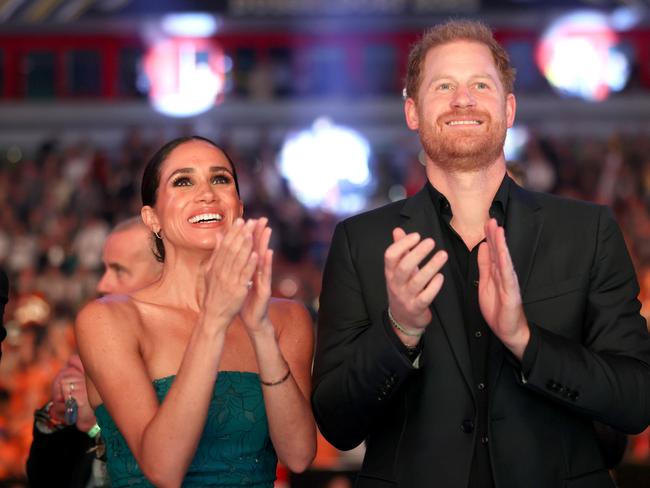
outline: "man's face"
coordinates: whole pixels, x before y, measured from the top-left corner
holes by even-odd
[[[143,226],[136,226],[125,230],[111,233],[104,244],[103,259],[105,271],[97,286],[97,293],[102,294],[122,294],[129,293],[150,284],[158,277],[161,267],[155,259],[150,247],[150,239],[147,229]]]
[[[464,172],[475,171],[490,165],[503,155],[503,147],[507,128],[513,126],[515,111],[515,99],[513,94],[505,94],[499,75],[489,48],[481,43],[469,41],[456,41],[432,48],[426,55],[422,71],[421,84],[415,98],[406,99],[405,112],[408,126],[413,130],[418,130],[423,147],[430,161],[443,169],[454,172]]]

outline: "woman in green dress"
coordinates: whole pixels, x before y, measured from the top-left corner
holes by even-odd
[[[244,220],[234,165],[221,147],[206,139],[194,136],[170,141],[153,156],[144,171],[142,185],[142,218],[152,233],[163,271],[159,280],[129,295],[109,295],[88,304],[77,316],[76,331],[81,357],[86,370],[89,400],[94,407],[106,443],[108,467],[112,486],[229,486],[273,487],[277,459],[297,473],[307,468],[315,455],[315,426],[309,403],[313,334],[311,320],[305,308],[292,301],[271,299],[272,252],[268,247],[271,231],[265,218]]]

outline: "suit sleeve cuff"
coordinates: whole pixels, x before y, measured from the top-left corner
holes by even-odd
[[[535,363],[540,345],[539,334],[535,325],[529,322],[530,338],[523,355],[521,363],[521,369],[522,381],[525,383]]]

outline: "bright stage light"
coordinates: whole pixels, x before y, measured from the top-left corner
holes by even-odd
[[[309,208],[320,208],[340,214],[352,213],[362,210],[366,203],[366,195],[371,179],[368,163],[370,152],[370,145],[363,136],[350,128],[334,125],[329,119],[321,118],[316,120],[310,128],[291,135],[286,139],[279,156],[279,168],[282,175],[287,179],[292,190],[298,199]]]
[[[156,110],[169,116],[182,117],[196,115],[206,111],[213,107],[223,91],[225,81],[224,70],[224,57],[222,49],[213,41],[209,39],[181,38],[171,38],[158,41],[147,51],[144,61],[144,68],[149,84],[149,98],[152,105]]]
[[[537,47],[536,60],[540,69],[547,79],[560,93],[578,97],[592,101],[603,101],[614,91],[619,91],[625,86],[630,73],[630,62],[618,47],[618,36],[610,26],[610,18],[599,12],[584,11],[570,14],[559,19],[544,34]]]
[[[172,36],[189,37],[196,38],[213,36],[218,29],[218,20],[212,15],[204,13],[175,13],[166,15],[162,18],[161,25],[162,29],[167,35]]]
[[[527,128],[523,126],[513,126],[507,130],[506,138],[504,146],[504,153],[507,161],[511,162],[520,160],[523,150],[524,150],[529,139],[529,132]]]

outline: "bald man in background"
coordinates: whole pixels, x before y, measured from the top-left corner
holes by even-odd
[[[96,288],[98,293],[102,295],[111,294],[128,294],[153,282],[159,277],[162,269],[161,264],[156,259],[151,246],[150,232],[142,222],[140,217],[135,217],[117,225],[107,238],[104,246],[103,259],[105,270]]]
[[[52,400],[36,412],[33,433],[34,437],[27,463],[27,475],[31,487],[70,487],[107,486],[103,466],[97,461],[98,436],[99,432],[93,411],[88,402],[85,385],[84,370],[78,355],[74,354],[55,378],[52,387]],[[108,236],[104,245],[103,258],[105,270],[96,288],[99,294],[128,294],[153,282],[159,277],[162,267],[153,254],[150,233],[138,216],[118,224]],[[74,397],[78,407],[76,421],[71,425],[65,425],[65,402],[68,397]]]

